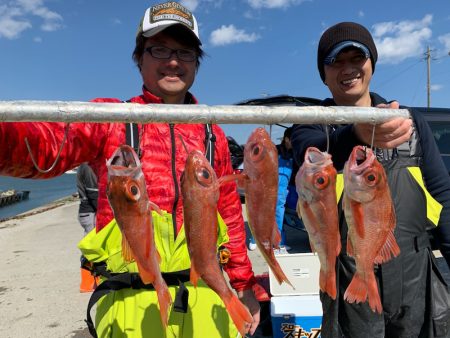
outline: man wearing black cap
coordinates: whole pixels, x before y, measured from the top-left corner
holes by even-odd
[[[340,202],[338,202],[342,248],[336,264],[337,274],[337,296],[334,300],[321,291],[321,298],[323,310],[322,337],[378,338],[385,337],[450,337],[450,297],[447,287],[436,266],[427,231],[432,228],[446,262],[450,267],[450,179],[442,160],[430,129],[423,117],[414,110],[410,110],[410,118],[394,118],[381,124],[358,123],[343,125],[295,125],[291,139],[296,161],[303,164],[306,148],[313,146],[330,153],[336,169],[341,172],[353,148],[357,145],[373,146],[378,159],[385,169],[394,203],[396,218],[395,238],[400,248],[400,255],[383,264],[378,264],[374,267],[383,309],[381,314],[373,311],[366,300],[350,303],[344,300],[344,294],[355,273],[355,261],[347,253],[347,226]],[[365,27],[353,22],[341,22],[324,31],[318,46],[317,63],[321,79],[333,95],[321,103],[325,106],[398,107],[396,102],[389,103],[379,95],[370,92],[369,87],[378,57],[377,49],[370,33]],[[327,149],[327,132],[329,139],[329,149]]]

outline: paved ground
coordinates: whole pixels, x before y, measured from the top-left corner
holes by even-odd
[[[82,238],[83,232],[76,218],[78,202],[72,202],[53,209],[21,219],[14,219],[4,222],[0,222],[0,246],[2,255],[0,273],[0,337],[5,338],[89,337],[84,320],[86,311],[86,307],[90,294],[79,294],[80,268],[79,254],[76,244]]]

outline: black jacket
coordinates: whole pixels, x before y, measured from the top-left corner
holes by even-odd
[[[440,245],[440,249],[450,268],[450,177],[441,157],[437,146],[430,128],[422,115],[418,112],[410,108],[410,112],[419,138],[420,146],[422,150],[422,159],[420,166],[422,172],[425,185],[428,191],[437,201],[443,205],[438,227],[434,230],[435,238]],[[323,151],[326,151],[327,141],[324,125],[297,125],[293,125],[293,130],[291,140],[294,151],[294,158],[299,166],[303,163],[306,149],[311,146],[317,147]],[[329,153],[331,154],[335,168],[339,171],[341,171],[351,152],[354,146],[361,144],[354,133],[352,124],[346,125],[329,125],[330,145]],[[387,103],[387,101],[375,93],[371,93],[372,103],[373,106],[383,103]],[[331,99],[327,99],[323,101],[323,106],[335,106],[335,101]]]

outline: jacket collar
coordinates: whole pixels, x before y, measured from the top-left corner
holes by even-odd
[[[384,98],[377,94],[373,92],[370,92],[371,104],[373,108],[379,104],[384,104],[388,103]],[[322,101],[322,106],[336,106],[334,99],[330,98],[328,98]]]
[[[143,92],[143,99],[145,103],[157,103],[164,104],[163,99],[153,94],[150,91],[149,92],[143,84],[142,90]],[[196,98],[189,92],[187,92],[185,99],[185,104],[197,104],[198,102]]]

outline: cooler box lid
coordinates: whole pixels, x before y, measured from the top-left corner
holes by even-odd
[[[284,254],[275,256],[280,266],[287,277],[294,287],[294,289],[288,284],[283,282],[280,286],[269,266],[269,278],[270,292],[272,296],[301,295],[319,295],[319,284],[320,262],[317,253],[299,253],[297,254]]]
[[[289,315],[297,317],[321,317],[323,313],[322,311],[322,307],[319,295],[306,295],[302,296],[289,296],[271,297],[271,316],[274,317]]]

